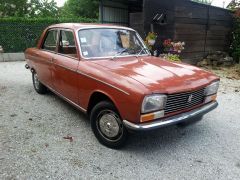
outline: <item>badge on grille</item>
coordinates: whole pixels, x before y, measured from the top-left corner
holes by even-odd
[[[190,103],[192,101],[193,95],[191,94],[188,98],[188,103]]]

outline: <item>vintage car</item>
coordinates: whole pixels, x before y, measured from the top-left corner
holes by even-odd
[[[130,131],[147,131],[175,124],[199,120],[206,113],[216,108],[218,104],[216,100],[219,83],[219,78],[211,73],[196,67],[182,63],[174,63],[157,57],[153,57],[136,31],[130,28],[111,25],[107,25],[67,23],[68,24],[59,24],[48,27],[41,36],[36,48],[30,48],[25,51],[26,64],[26,68],[31,70],[32,74],[33,85],[37,93],[44,94],[49,90],[55,93],[74,106],[89,115],[93,132],[100,143],[112,148],[122,147]]]

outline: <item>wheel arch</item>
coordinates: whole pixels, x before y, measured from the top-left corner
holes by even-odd
[[[88,103],[87,110],[87,112],[88,116],[95,105],[102,101],[109,101],[114,104],[114,105],[117,109],[119,113],[119,110],[117,106],[117,103],[115,101],[108,93],[104,92],[97,90],[99,91],[94,91],[90,96]]]

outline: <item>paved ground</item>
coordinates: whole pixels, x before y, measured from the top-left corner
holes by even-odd
[[[186,128],[171,127],[162,129],[148,134],[132,135],[129,139],[127,146],[121,150],[115,150],[109,149],[99,144],[92,133],[89,122],[85,116],[53,94],[41,96],[34,92],[32,85],[30,72],[24,69],[24,62],[17,62],[13,63],[0,63],[0,179],[113,179],[215,179],[240,179],[240,93],[233,89],[229,91],[225,90],[219,94],[219,101],[220,105],[218,109],[206,115],[203,121]],[[73,136],[73,142],[62,137]]]

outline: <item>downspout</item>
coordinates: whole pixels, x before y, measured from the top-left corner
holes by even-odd
[[[104,18],[103,13],[104,13],[103,10],[103,0],[100,0],[100,16],[101,14],[100,18],[100,22],[103,24],[104,23],[103,18]]]

